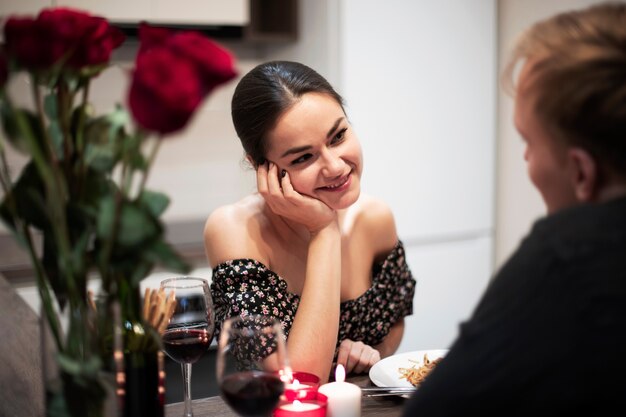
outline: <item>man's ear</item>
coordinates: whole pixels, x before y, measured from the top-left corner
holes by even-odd
[[[598,164],[591,154],[585,149],[578,147],[573,147],[568,150],[568,156],[573,169],[572,172],[572,182],[577,199],[582,202],[588,202],[594,199],[597,194],[599,185],[599,179]]]

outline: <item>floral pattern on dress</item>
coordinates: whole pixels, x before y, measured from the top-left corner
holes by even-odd
[[[404,317],[411,314],[413,309],[413,299],[416,283],[406,261],[403,243],[400,240],[394,248],[381,263],[375,265],[372,271],[372,286],[364,293],[355,299],[342,302],[340,306],[340,319],[337,346],[345,339],[362,342],[373,347],[382,342],[394,324]],[[301,297],[287,290],[287,282],[260,262],[253,259],[236,259],[221,263],[213,269],[211,289],[215,310],[216,324],[216,338],[218,338],[222,322],[230,317],[238,315],[261,314],[275,317],[281,324],[285,337],[289,334]]]

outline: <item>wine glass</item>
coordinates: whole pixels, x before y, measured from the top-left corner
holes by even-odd
[[[284,391],[286,378],[292,374],[287,359],[285,340],[280,323],[272,317],[260,315],[235,316],[225,321],[221,330],[218,343],[217,370],[217,377],[222,398],[237,415],[248,417],[263,417],[270,416]]]
[[[163,280],[159,286],[168,296],[173,290],[176,306],[165,331],[162,336],[163,346],[166,353],[173,360],[181,364],[184,384],[184,412],[183,417],[193,417],[191,401],[191,379],[192,364],[198,361],[209,348],[212,340],[215,328],[215,319],[213,305],[207,280],[201,278],[187,277],[178,277]]]

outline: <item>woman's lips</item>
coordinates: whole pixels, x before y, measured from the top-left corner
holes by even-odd
[[[340,192],[345,190],[348,189],[351,183],[351,178],[353,177],[349,173],[346,177],[331,186],[321,187],[318,189],[322,191],[335,192]]]

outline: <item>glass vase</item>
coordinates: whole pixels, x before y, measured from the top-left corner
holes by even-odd
[[[42,358],[42,374],[45,392],[45,415],[51,417],[117,417],[117,402],[115,396],[115,388],[114,375],[103,366],[98,345],[100,334],[94,312],[81,306],[67,306],[63,314],[57,316],[62,323],[66,323],[65,330],[59,335],[63,348],[59,349],[51,330],[48,316],[42,311],[40,315],[40,343]]]

